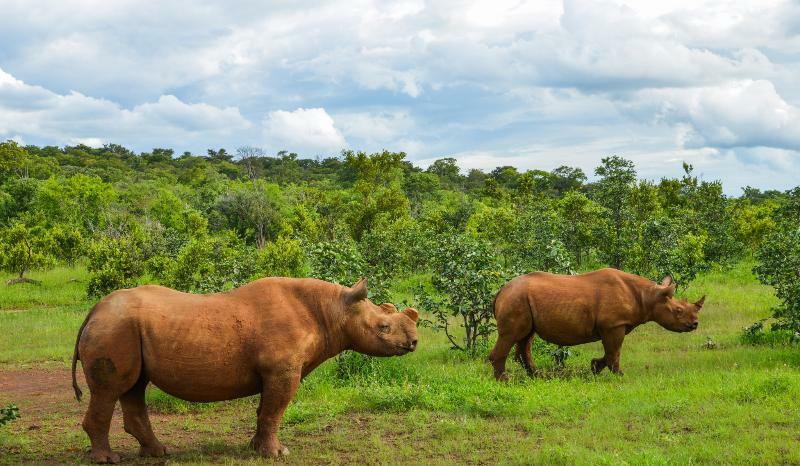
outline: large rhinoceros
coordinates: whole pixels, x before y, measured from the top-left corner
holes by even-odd
[[[495,296],[494,313],[497,321],[498,339],[489,356],[497,380],[506,380],[505,362],[511,348],[516,345],[516,357],[531,376],[534,372],[531,348],[533,337],[538,334],[545,341],[563,346],[577,345],[602,340],[605,356],[591,360],[592,372],[597,373],[608,367],[613,373],[620,373],[620,352],[624,337],[639,325],[652,321],[671,331],[686,332],[696,329],[698,325],[698,314],[704,303],[705,297],[694,303],[674,298],[676,287],[669,275],[659,285],[645,278],[608,268],[573,276],[536,272],[517,277],[505,285]]]
[[[116,291],[98,302],[87,317],[78,333],[72,367],[73,386],[78,401],[82,395],[75,378],[77,360],[81,361],[91,397],[82,425],[91,440],[91,459],[96,462],[116,462],[120,457],[110,449],[108,433],[116,400],[121,402],[125,430],[139,440],[141,456],[163,456],[167,451],[153,434],[144,402],[145,387],[150,382],[169,394],[185,400],[211,402],[261,394],[256,431],[250,445],[265,456],[276,456],[288,453],[277,437],[280,422],[303,377],[326,360],[348,349],[375,356],[402,355],[414,350],[417,344],[417,311],[410,308],[400,313],[392,304],[374,305],[368,298],[365,278],[350,288],[314,279],[264,278],[229,292],[205,295],[187,294],[163,287],[151,285]]]

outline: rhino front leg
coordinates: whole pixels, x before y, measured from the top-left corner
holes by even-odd
[[[264,456],[275,457],[288,454],[288,449],[282,445],[278,438],[279,426],[285,411],[297,391],[301,378],[301,370],[273,374],[263,377],[263,385],[260,404],[257,412],[258,416],[256,432],[250,443],[251,447]]]
[[[625,327],[617,327],[605,331],[601,333],[602,342],[605,354],[603,360],[603,365],[597,364],[598,372],[604,367],[608,367],[612,372],[621,375],[623,374],[620,368],[620,358],[621,348],[625,335]],[[594,370],[596,360],[593,360],[592,365]]]

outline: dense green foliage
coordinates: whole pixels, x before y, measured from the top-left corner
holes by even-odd
[[[757,254],[760,263],[754,270],[762,283],[775,287],[777,297],[781,300],[781,304],[775,308],[775,315],[780,320],[772,326],[777,330],[784,329],[793,332],[793,338],[800,341],[800,188],[796,188],[788,193],[788,198],[785,203],[774,211],[773,218],[774,222],[777,226],[774,231],[761,241]]]
[[[264,275],[312,276],[348,285],[367,275],[374,300],[388,300],[387,290],[394,281],[413,274],[430,278],[424,311],[435,313],[442,328],[447,316],[460,316],[463,336],[446,329],[455,347],[473,348],[490,333],[491,297],[506,277],[534,270],[570,273],[605,266],[617,267],[655,279],[671,273],[683,288],[702,271],[759,252],[759,276],[777,289],[784,303],[777,313],[782,317],[796,315],[798,281],[786,268],[798,262],[798,216],[786,214],[797,195],[746,189],[740,198],[725,197],[720,182],[699,181],[688,164],[681,179],[638,180],[633,162],[618,156],[603,158],[591,183],[580,169],[563,166],[549,172],[502,166],[488,173],[476,169],[463,174],[454,159],[439,159],[424,171],[405,160],[405,154],[385,151],[374,154],[346,151],[338,157],[305,160],[287,152],[267,157],[260,148],[242,147],[234,155],[220,148],[201,156],[159,148],[138,155],[118,145],[51,147],[21,146],[11,141],[0,144],[0,266],[22,278],[26,272],[84,260],[90,273],[86,292],[92,297],[144,282],[157,282],[186,291],[207,292],[229,289]]]
[[[11,404],[5,407],[0,408],[0,427],[14,420],[19,418],[19,411],[17,405]]]

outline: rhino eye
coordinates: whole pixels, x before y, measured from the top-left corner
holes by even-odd
[[[383,333],[389,333],[390,329],[390,326],[387,324],[383,324],[379,325],[379,330]]]

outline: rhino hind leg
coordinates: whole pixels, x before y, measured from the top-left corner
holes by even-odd
[[[525,369],[529,376],[533,376],[535,373],[535,365],[533,360],[531,351],[533,339],[535,338],[535,334],[531,332],[532,333],[516,343],[516,358],[518,361]]]
[[[90,439],[91,445],[90,460],[99,463],[117,463],[121,457],[111,450],[109,443],[109,429],[115,406],[118,399],[136,385],[141,373],[141,354],[140,341],[135,329],[125,326],[118,326],[103,320],[101,315],[95,315],[94,319],[90,321],[80,337],[80,358],[90,394],[89,406],[83,420],[82,426]]]
[[[495,379],[501,381],[506,381],[509,379],[508,375],[505,371],[505,366],[506,360],[511,349],[515,342],[506,336],[503,335],[499,336],[497,341],[489,356],[489,360],[491,361]]]
[[[88,409],[83,421],[82,425],[90,439],[91,445],[90,459],[96,463],[117,463],[120,459],[119,455],[113,452],[110,447],[108,434],[111,420],[116,402],[116,397],[106,396],[99,394],[92,393],[90,400]]]
[[[149,419],[145,402],[145,391],[148,381],[143,375],[134,387],[120,397],[120,401],[123,413],[124,427],[125,431],[137,439],[140,445],[140,456],[162,457],[167,453],[166,449],[156,437],[153,432]]]

